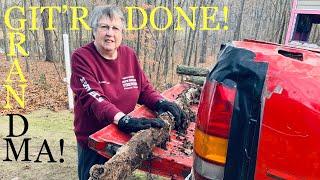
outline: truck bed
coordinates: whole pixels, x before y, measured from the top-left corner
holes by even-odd
[[[183,179],[190,173],[193,161],[192,158],[192,150],[193,138],[195,123],[191,122],[189,127],[188,127],[186,135],[183,136],[179,135],[173,130],[170,135],[170,140],[167,144],[166,149],[162,149],[156,146],[153,151],[153,157],[149,160],[144,162],[140,169],[151,173],[156,174],[174,179]],[[95,150],[104,157],[111,158],[119,147],[129,141],[131,137],[129,134],[124,133],[118,129],[116,125],[111,124],[97,132],[93,134],[89,137],[89,147]],[[177,84],[177,85],[163,92],[162,95],[169,100],[173,100],[177,98],[179,94],[180,94],[190,86],[187,84]],[[144,106],[139,106],[132,112],[129,114],[135,117],[155,117],[155,114],[153,113]],[[192,106],[192,110],[197,113],[197,106]],[[185,146],[190,146],[190,149],[186,149]]]

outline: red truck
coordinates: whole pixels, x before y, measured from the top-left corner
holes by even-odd
[[[317,99],[320,95],[320,54],[306,50],[262,42],[252,41],[246,41],[237,41],[222,48],[217,65],[213,69],[208,76],[201,95],[196,126],[194,144],[194,157],[193,172],[196,179],[253,179],[320,179],[320,144],[316,142],[320,135],[320,99]]]
[[[192,179],[225,179],[229,180],[248,179],[320,179],[320,145],[318,141],[320,134],[320,48],[307,42],[313,24],[317,24],[320,17],[320,1],[294,0],[290,23],[285,45],[250,40],[236,41],[222,46],[219,54],[217,63],[208,75],[202,90],[199,107],[193,107],[197,115],[196,123],[191,123],[186,138],[194,143],[193,155],[181,152],[182,142],[173,132],[167,149],[154,148],[154,157],[151,161],[145,162],[141,169],[175,179],[184,179],[192,169]],[[106,157],[110,157],[115,153],[115,149],[128,141],[131,137],[118,130],[116,126],[111,125],[90,136],[90,146]],[[188,84],[178,84],[162,94],[173,101],[184,89],[188,88]],[[140,107],[132,113],[136,116],[143,116],[151,117],[155,116],[144,107]],[[302,31],[300,25],[307,19],[310,24]],[[313,10],[316,6],[319,10]]]
[[[204,86],[201,96],[196,125],[194,144],[193,178],[197,179],[311,179],[320,179],[320,145],[317,140],[320,136],[320,102],[318,98],[320,94],[320,49],[319,44],[314,44],[309,37],[312,31],[320,22],[320,1],[302,0],[293,0],[292,11],[288,30],[285,45],[247,40],[234,42],[221,48],[217,64],[210,73]]]

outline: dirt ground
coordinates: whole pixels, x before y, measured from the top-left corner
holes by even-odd
[[[11,149],[9,149],[9,156],[12,162],[6,162],[2,161],[7,158],[7,148],[6,141],[2,139],[0,143],[0,156],[2,162],[0,164],[0,179],[73,179],[77,179],[76,172],[77,174],[76,163],[77,162],[76,155],[76,143],[73,131],[72,118],[73,120],[73,114],[67,111],[53,112],[49,110],[37,110],[25,116],[27,118],[29,126],[28,131],[22,137],[12,138],[16,149],[18,152],[24,138],[32,138],[29,142],[29,158],[32,162],[24,162],[20,161],[24,158],[24,149],[22,149],[21,154],[18,159],[19,160],[15,162]],[[48,155],[41,155],[39,160],[43,163],[38,163],[34,162],[37,158],[44,140],[46,139],[53,157],[57,162],[55,163],[48,163],[49,158]],[[3,137],[7,136],[9,132],[9,116],[0,116],[0,136]],[[14,133],[21,133],[23,125],[22,120],[17,117],[14,121]],[[61,157],[60,145],[59,143],[60,139],[64,140],[63,154]],[[63,163],[59,162],[60,157],[64,159]],[[46,152],[44,148],[43,150],[44,154]]]
[[[17,162],[14,158],[11,148],[9,150],[9,158],[14,161],[8,162],[3,161],[7,156],[7,144],[4,139],[9,133],[9,116],[0,116],[0,142],[0,179],[28,180],[33,179],[45,180],[52,179],[77,179],[77,161],[76,142],[73,130],[73,114],[66,110],[55,112],[49,110],[45,110],[41,110],[33,111],[32,113],[25,115],[28,121],[29,127],[27,132],[21,137],[12,138],[16,150],[18,153],[24,138],[30,138],[28,146],[29,147],[28,152],[30,162],[22,162],[25,156],[25,143],[17,160]],[[54,160],[58,162],[48,164],[49,158],[48,154],[41,154],[39,158],[41,163],[34,162],[37,158],[44,140],[46,139]],[[14,120],[14,129],[13,127],[14,134],[20,134],[23,130],[23,125],[22,120],[17,117]],[[147,174],[141,171],[135,171],[134,175],[130,179],[136,180],[139,179],[148,179]],[[60,139],[64,140],[63,154],[61,156],[60,143],[59,144]],[[152,179],[165,179],[164,177],[152,176]],[[61,158],[65,159],[63,163],[59,162]],[[47,153],[44,148],[41,153]]]

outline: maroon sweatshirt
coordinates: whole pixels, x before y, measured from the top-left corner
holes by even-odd
[[[112,122],[115,115],[120,111],[126,114],[131,112],[135,107],[137,103],[143,104],[152,109],[157,101],[163,98],[157,91],[156,92],[141,69],[136,55],[132,49],[126,46],[122,45],[118,48],[118,57],[114,60],[108,60],[101,56],[92,42],[74,51],[72,55],[72,64],[71,87],[75,95],[74,98],[75,103],[74,112],[74,129],[77,140],[83,147],[87,147],[88,136],[101,129]]]

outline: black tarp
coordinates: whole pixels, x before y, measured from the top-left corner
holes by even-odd
[[[236,87],[237,91],[236,96],[231,123],[228,145],[227,155],[224,174],[224,179],[229,180],[234,180],[239,179],[243,180],[254,179],[254,175],[260,127],[260,121],[262,109],[262,99],[263,91],[268,65],[267,63],[254,61],[255,55],[253,52],[245,49],[235,47],[231,44],[227,44],[222,46],[219,54],[217,63],[207,77],[207,81],[218,81],[230,87]]]

